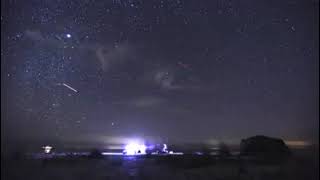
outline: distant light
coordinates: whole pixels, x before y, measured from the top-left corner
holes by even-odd
[[[185,153],[181,152],[174,152],[171,154],[176,155],[183,155]]]
[[[122,155],[122,153],[114,152],[103,152],[102,155]]]
[[[43,148],[45,153],[48,154],[51,152],[52,148],[51,146],[44,146]]]
[[[297,140],[295,141],[285,140],[285,144],[289,146],[307,146],[312,144],[310,142],[299,140],[301,141]]]
[[[67,38],[71,38],[72,37],[71,34],[66,34],[66,35]]]
[[[184,155],[184,153],[182,152],[177,152],[169,151],[169,154],[172,155]]]
[[[130,143],[126,145],[125,148],[124,153],[127,155],[145,154],[146,154],[146,146],[143,144],[134,143]]]

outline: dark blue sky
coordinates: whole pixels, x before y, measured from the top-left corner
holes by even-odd
[[[32,0],[28,1],[10,0],[3,0],[1,16],[1,89],[2,139],[33,141],[55,139],[62,141],[66,139],[79,140],[85,137],[122,136],[153,136],[180,140],[237,139],[258,134],[270,135],[292,140],[314,140],[318,138],[319,122],[318,102],[319,94],[319,2],[310,0],[258,0],[241,1],[225,0],[212,1],[196,0],[100,0]]]

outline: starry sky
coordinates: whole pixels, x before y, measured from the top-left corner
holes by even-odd
[[[24,142],[54,139],[60,141],[102,140],[107,137],[157,137],[173,139],[180,141],[200,141],[212,139],[239,139],[249,136],[260,134],[295,140],[313,141],[318,139],[319,123],[319,33],[319,0],[250,0],[244,1],[228,0],[31,0],[1,0],[1,139],[13,142],[20,139]]]

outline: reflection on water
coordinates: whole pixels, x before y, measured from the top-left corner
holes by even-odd
[[[133,178],[138,177],[139,171],[139,165],[138,167],[139,159],[135,156],[124,156],[123,159],[124,163],[123,161],[123,167],[128,174],[130,178],[131,179],[135,179]]]

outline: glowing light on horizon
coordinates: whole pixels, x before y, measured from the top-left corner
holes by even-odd
[[[177,152],[169,151],[169,154],[172,155],[184,155],[184,153],[182,152]]]
[[[302,141],[296,140],[298,141],[292,141],[288,140],[284,142],[286,143],[284,144],[287,144],[289,146],[307,146],[312,144],[306,141]]]
[[[146,146],[144,144],[140,144],[132,142],[132,143],[127,144],[125,147],[124,153],[127,155],[145,154],[146,154]]]
[[[43,148],[45,153],[48,154],[51,152],[52,148],[51,146],[43,146],[45,147],[41,147]]]
[[[114,152],[103,152],[102,155],[124,155],[122,153]]]

